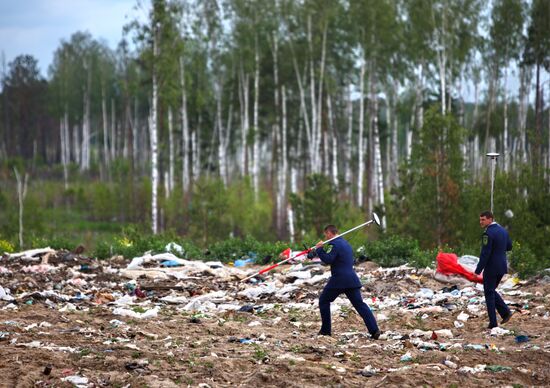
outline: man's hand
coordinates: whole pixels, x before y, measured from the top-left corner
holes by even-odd
[[[319,241],[315,246],[315,248],[321,248],[323,245],[323,241]]]
[[[312,259],[318,257],[317,253],[315,248],[311,249],[310,249],[307,254],[307,258],[311,260]]]

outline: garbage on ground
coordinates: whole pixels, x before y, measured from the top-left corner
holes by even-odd
[[[392,268],[377,267],[370,262],[357,263],[355,268],[364,285],[361,291],[365,301],[372,309],[383,333],[377,341],[373,340],[344,294],[331,304],[333,331],[332,337],[316,337],[320,325],[318,298],[330,274],[328,267],[303,262],[279,268],[254,279],[256,283],[239,281],[257,270],[250,254],[240,259],[248,261],[246,270],[219,262],[202,262],[179,258],[175,248],[160,254],[148,253],[130,260],[118,257],[100,261],[65,252],[42,252],[28,259],[4,255],[0,261],[0,341],[12,365],[18,361],[11,354],[24,352],[33,369],[42,372],[45,365],[35,363],[46,358],[53,365],[59,365],[59,359],[66,359],[71,370],[63,375],[58,368],[48,376],[81,377],[85,373],[88,385],[102,386],[101,376],[109,372],[103,365],[110,365],[121,376],[135,375],[152,376],[154,367],[139,364],[145,357],[169,363],[179,359],[194,366],[196,381],[207,381],[208,365],[225,360],[230,364],[237,358],[255,360],[254,365],[270,362],[275,374],[281,372],[280,366],[306,362],[312,365],[324,365],[333,375],[347,373],[345,368],[337,369],[341,362],[348,369],[365,359],[372,363],[345,376],[351,386],[364,384],[364,378],[382,374],[398,373],[405,377],[404,384],[414,381],[420,371],[435,369],[449,377],[459,370],[466,384],[473,382],[465,376],[483,372],[504,372],[478,363],[488,352],[497,351],[502,358],[510,352],[529,352],[527,360],[543,359],[550,346],[546,346],[537,326],[529,325],[531,321],[541,322],[550,316],[548,301],[550,290],[540,283],[517,282],[512,289],[503,289],[506,302],[521,313],[513,320],[531,337],[514,336],[511,342],[512,332],[503,328],[486,332],[487,318],[483,288],[460,276],[462,282],[441,284],[434,280],[433,269],[418,269],[406,265]],[[269,385],[248,364],[237,363],[252,380],[227,382],[232,384]],[[545,367],[532,362],[529,370],[545,377]],[[465,268],[478,258],[460,257],[456,263]],[[524,373],[513,370],[491,375],[500,384],[506,383],[497,376]],[[324,376],[318,384],[332,385]],[[66,358],[66,353],[77,353],[79,357]],[[545,385],[532,376],[534,385]],[[126,386],[118,381],[111,381],[111,385]],[[459,382],[450,377],[449,384]],[[373,352],[380,357],[371,360]]]
[[[439,252],[436,258],[437,264],[436,273],[448,276],[453,276],[457,275],[465,278],[470,281],[480,283],[482,282],[482,277],[474,273],[459,263],[456,255],[452,253],[447,253]],[[471,262],[471,260],[468,256],[467,263]]]
[[[493,336],[501,336],[510,334],[511,332],[510,330],[504,329],[500,327],[495,327],[491,329],[490,335]]]
[[[515,337],[515,341],[518,343],[524,343],[529,341],[529,337],[525,335],[519,335]]]

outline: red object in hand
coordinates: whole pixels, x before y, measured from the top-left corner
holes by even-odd
[[[441,273],[445,275],[460,275],[473,282],[479,283],[483,282],[483,277],[467,270],[458,263],[458,259],[456,254],[439,252],[436,259],[437,263],[436,271]]]

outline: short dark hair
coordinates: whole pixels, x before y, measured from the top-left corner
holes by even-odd
[[[488,210],[484,211],[480,213],[480,217],[486,217],[484,218],[494,219],[494,216],[492,212]]]
[[[325,226],[324,230],[325,232],[329,232],[333,234],[338,234],[338,230],[335,225],[329,224],[330,225]]]

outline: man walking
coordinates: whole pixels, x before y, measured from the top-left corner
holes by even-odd
[[[331,277],[322,292],[319,299],[319,307],[322,321],[322,325],[318,335],[331,336],[331,320],[330,305],[340,294],[344,293],[362,318],[369,332],[374,339],[378,339],[381,333],[379,329],[375,318],[371,311],[362,298],[360,290],[362,285],[358,277],[353,268],[354,261],[352,248],[348,242],[342,238],[338,237],[331,241],[325,251],[322,240],[315,247],[316,253],[323,262],[331,265]],[[327,225],[324,230],[324,234],[327,240],[334,238],[338,235],[338,229],[333,225]]]
[[[479,220],[481,228],[485,228],[482,238],[482,245],[479,262],[475,271],[478,276],[483,270],[483,283],[486,305],[489,318],[489,324],[488,328],[491,329],[498,326],[495,307],[502,319],[501,324],[509,321],[513,313],[506,304],[496,290],[504,274],[507,274],[507,265],[506,252],[512,250],[512,242],[506,229],[494,221],[494,217],[491,211],[485,211],[480,214]]]

